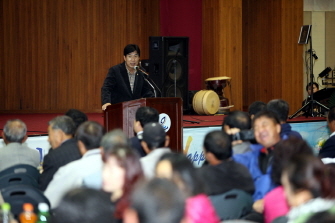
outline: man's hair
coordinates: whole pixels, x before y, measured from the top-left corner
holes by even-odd
[[[279,118],[278,118],[277,114],[271,111],[270,111],[264,110],[266,111],[262,111],[256,114],[253,120],[253,126],[255,122],[255,121],[260,118],[264,117],[268,118],[272,120],[274,124],[280,124]]]
[[[124,51],[124,56],[128,55],[128,54],[133,52],[136,51],[137,51],[138,56],[140,56],[140,49],[138,45],[134,44],[127,44],[129,45],[125,46]]]
[[[137,213],[138,219],[140,223],[164,223],[181,222],[184,215],[185,207],[185,197],[177,186],[172,182],[166,179],[162,178],[154,178],[148,182],[143,182],[137,186],[133,193],[131,197],[131,206]]]
[[[94,222],[105,223],[109,223],[116,222],[113,217],[111,209],[110,195],[101,191],[96,190],[87,188],[79,188],[68,191],[62,199],[59,206],[52,212],[56,213],[50,217],[53,223],[65,223],[63,222],[72,223],[89,223]]]
[[[306,91],[308,91],[308,89],[311,85],[312,87],[312,89],[311,89],[313,92],[313,86],[314,84],[317,88],[318,90],[319,88],[319,87],[318,83],[314,82],[311,84],[312,83],[308,83],[306,86]]]
[[[279,99],[275,99],[270,101],[269,101],[267,105],[267,110],[271,111],[277,114],[278,117],[281,122],[286,122],[286,121],[288,118],[289,109],[289,105],[285,100]]]
[[[22,121],[18,119],[12,119],[14,120],[9,120],[4,127],[4,135],[7,141],[10,142],[16,142],[21,143],[26,135],[27,131],[27,129],[26,124]]]
[[[117,146],[129,146],[130,144],[128,137],[127,137],[121,129],[114,129],[103,136],[101,142],[100,141],[100,146],[102,147],[105,154],[109,153],[111,151]]]
[[[100,144],[100,142],[105,132],[104,127],[100,124],[94,121],[87,121],[80,125],[76,132],[76,139],[84,144],[87,151],[88,150],[98,148],[99,148]]]
[[[70,109],[64,114],[67,116],[71,117],[73,120],[76,126],[76,130],[80,125],[81,124],[85,122],[88,121],[87,115],[79,110],[75,109]]]
[[[135,116],[135,120],[140,122],[141,126],[144,127],[147,123],[154,122],[158,122],[159,120],[159,114],[157,110],[151,107],[150,107],[144,106],[146,107],[141,107],[137,109]]]
[[[224,130],[224,125],[226,125],[230,127],[231,128],[237,128],[241,130],[247,130],[251,128],[251,121],[250,116],[246,113],[245,112],[236,110],[237,111],[230,112],[229,115],[224,118],[222,125],[222,129]]]
[[[205,136],[204,143],[204,149],[208,152],[212,153],[218,160],[224,160],[229,159],[232,155],[232,149],[231,140],[229,136],[225,132],[221,131],[212,131]]]
[[[329,110],[328,114],[327,118],[328,116],[328,122],[331,122],[335,120],[335,107],[333,107]]]
[[[74,121],[69,116],[65,116],[66,115],[62,116],[58,116],[51,120],[50,120],[48,124],[52,126],[50,127],[53,129],[58,129],[64,132],[65,134],[70,135],[74,135],[76,130],[76,127]]]
[[[265,103],[261,101],[257,101],[253,102],[250,106],[249,105],[248,112],[250,116],[252,115],[256,115],[258,112],[266,110],[266,103]]]

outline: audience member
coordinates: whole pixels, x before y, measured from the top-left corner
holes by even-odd
[[[324,158],[335,158],[335,107],[334,107],[330,109],[328,113],[327,120],[328,126],[331,133],[330,137],[329,138],[322,147],[319,152],[319,157]]]
[[[274,112],[267,111],[263,111],[256,114],[253,121],[254,134],[257,142],[264,147],[260,150],[255,150],[242,154],[237,154],[233,156],[234,160],[246,166],[249,170],[253,178],[255,186],[255,192],[253,196],[255,202],[256,201],[263,198],[266,193],[267,193],[275,187],[274,183],[271,180],[271,170],[273,155],[273,150],[275,149],[276,145],[281,139],[280,135],[281,127],[279,120]]]
[[[245,166],[234,161],[231,156],[232,156],[231,140],[227,134],[221,131],[212,131],[205,136],[204,143],[203,147],[206,159],[208,161],[209,165],[202,166],[199,170],[199,173],[202,179],[205,184],[205,191],[207,195],[213,195],[222,194],[230,190],[235,189],[239,189],[247,192],[248,193],[253,194],[255,189],[252,177],[249,172],[249,171]]]
[[[88,121],[87,115],[79,110],[75,109],[69,109],[65,114],[65,115],[71,117],[74,122],[76,126],[76,129],[83,123],[87,121]]]
[[[53,208],[57,207],[62,196],[68,191],[75,188],[83,186],[83,179],[93,173],[97,171],[101,171],[103,164],[101,157],[100,148],[100,142],[104,134],[104,129],[102,125],[96,122],[92,121],[88,121],[79,126],[76,133],[76,138],[78,142],[79,150],[82,156],[82,158],[75,161],[69,163],[59,168],[59,169],[55,174],[52,180],[49,184],[44,194],[49,199],[50,203]]]
[[[312,91],[314,95],[318,90],[319,92],[319,87],[318,83],[314,82],[312,83],[308,83],[306,86],[306,90],[308,95],[307,99],[306,99],[302,102],[302,106],[305,106],[311,99],[311,97]],[[314,104],[314,108],[313,110],[314,112],[314,116],[322,114],[324,114],[325,110],[320,107],[316,104]],[[311,105],[307,105],[303,110],[304,114],[302,115],[308,116],[312,116],[312,114]]]
[[[82,158],[78,147],[77,142],[73,137],[75,130],[75,124],[71,118],[67,116],[58,116],[49,122],[48,132],[49,136],[48,140],[52,148],[49,152],[44,158],[43,165],[43,171],[39,179],[40,189],[44,191],[47,187],[53,176],[61,166],[63,166],[73,161]]]
[[[119,220],[122,220],[125,211],[129,206],[130,196],[136,183],[143,178],[143,174],[141,165],[137,153],[133,151],[130,147],[120,146],[116,146],[116,147],[104,154],[103,179],[103,191],[111,193],[111,200],[113,204],[114,208],[114,217]]]
[[[329,176],[326,173],[324,165],[320,159],[311,155],[302,155],[298,155],[293,157],[289,163],[285,167],[282,174],[281,181],[284,188],[287,200],[291,208],[286,217],[277,218],[272,222],[303,222],[313,215],[313,214],[331,209],[335,204],[335,186],[330,184]]]
[[[266,103],[265,103],[261,101],[256,101],[254,102],[249,106],[248,111],[249,115],[251,119],[252,121],[254,117],[258,112],[260,112],[266,110]]]
[[[0,148],[0,171],[4,170],[12,166],[20,164],[25,164],[33,166],[37,168],[40,163],[40,155],[38,150],[27,147],[24,143],[27,138],[26,132],[27,134],[27,128],[24,122],[15,118],[14,120],[9,120],[4,127],[2,134],[3,139],[6,145],[2,148]]]
[[[157,162],[163,154],[171,152],[170,148],[168,148],[169,142],[169,136],[167,136],[165,131],[164,128],[158,123],[152,122],[145,125],[143,131],[143,139],[141,143],[144,150],[147,154],[147,156],[141,158],[140,160],[143,170],[144,174],[147,179],[149,179],[153,177],[155,173],[155,167]]]
[[[117,146],[129,146],[129,140],[127,136],[125,135],[121,129],[115,129],[111,131],[104,135],[100,143],[101,157],[102,155],[101,160],[103,160],[104,154],[108,154],[110,150],[111,151]],[[83,183],[85,187],[87,187],[97,189],[101,189],[102,187],[102,170],[98,170],[93,173],[89,175],[86,176]]]
[[[187,197],[185,214],[186,216],[186,221],[190,223],[202,223],[206,218],[206,223],[216,223],[220,222],[219,218],[216,213],[214,208],[211,203],[208,197],[204,193],[203,183],[196,170],[193,165],[187,157],[182,154],[174,153],[165,153],[161,158],[156,167],[156,176],[169,179],[176,183],[185,195]]]
[[[290,137],[289,139],[281,141],[277,145],[275,151],[274,149],[273,162],[271,176],[272,181],[276,184],[277,187],[265,195],[264,200],[264,213],[265,223],[269,223],[273,221],[277,217],[285,215],[289,210],[289,206],[286,200],[283,187],[281,184],[281,176],[283,169],[288,163],[291,158],[296,155],[313,155],[313,151],[310,147],[304,140],[293,137]]]
[[[159,114],[157,110],[151,107],[141,107],[136,111],[135,118],[133,125],[134,131],[136,135],[130,139],[132,147],[138,152],[141,157],[142,157],[146,156],[146,152],[144,151],[142,146],[141,143],[143,136],[143,127],[147,124],[151,122],[158,122],[159,120]]]
[[[253,136],[253,132],[251,129],[251,120],[247,113],[240,111],[237,110],[230,113],[226,116],[225,117],[222,124],[222,130],[226,132],[227,134],[232,135],[236,134],[240,135],[240,131],[248,132],[252,133],[251,135]],[[250,147],[251,143],[250,140],[237,139],[232,141],[232,148],[233,154],[238,154],[247,152],[251,150]],[[234,127],[239,132],[232,131]]]
[[[151,180],[138,185],[135,189],[131,197],[131,206],[126,212],[124,220],[124,223],[135,223],[133,222],[142,223],[179,223],[183,222],[185,206],[185,197],[179,189],[173,182],[166,179],[154,178]],[[203,220],[207,222],[204,218]]]
[[[101,223],[113,223],[117,221],[113,218],[110,200],[108,195],[104,192],[86,188],[79,188],[69,191],[62,199],[60,204],[57,208],[53,210],[53,214],[51,216],[51,223],[90,223],[94,222]]]
[[[267,106],[267,110],[271,111],[277,114],[278,117],[281,125],[281,137],[285,136],[283,135],[296,137],[302,140],[302,136],[297,131],[293,131],[291,126],[290,124],[286,122],[288,118],[289,110],[289,105],[285,100],[279,99],[275,99],[268,102]]]

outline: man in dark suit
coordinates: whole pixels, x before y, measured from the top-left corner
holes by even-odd
[[[105,110],[108,105],[115,104],[121,102],[133,100],[141,98],[154,97],[153,89],[146,81],[143,73],[136,70],[135,67],[139,65],[140,57],[140,50],[138,46],[134,44],[128,44],[124,49],[124,62],[110,68],[102,86],[101,91],[102,106],[102,110]]]
[[[136,112],[133,127],[134,125],[134,131],[137,135],[129,139],[133,148],[138,152],[141,157],[145,157],[146,153],[143,149],[141,144],[143,132],[143,128],[147,123],[154,122],[158,122],[159,120],[159,114],[157,110],[151,107],[140,107]]]
[[[329,138],[325,143],[319,152],[319,157],[324,158],[335,158],[335,107],[334,107],[329,110],[327,120],[329,129],[331,133],[330,137]]]
[[[77,142],[73,137],[76,127],[74,121],[70,117],[66,116],[58,116],[49,122],[48,132],[49,136],[48,140],[52,148],[49,152],[44,158],[43,165],[43,171],[39,179],[40,189],[44,191],[55,174],[59,168],[73,161],[81,158],[81,154],[77,145]]]

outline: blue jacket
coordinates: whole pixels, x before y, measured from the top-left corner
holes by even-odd
[[[280,134],[282,138],[284,135],[288,136],[292,136],[297,138],[302,139],[302,137],[299,132],[292,130],[292,128],[290,124],[286,123],[282,124],[281,125],[281,132]]]
[[[269,166],[265,174],[263,174],[261,170],[259,168],[258,158],[260,153],[260,149],[256,149],[249,152],[242,154],[237,154],[233,156],[233,159],[237,162],[242,164],[248,168],[253,178],[255,186],[255,192],[253,195],[253,200],[255,201],[261,199],[265,196],[265,194],[275,188],[275,185],[272,183],[271,176],[272,165]]]

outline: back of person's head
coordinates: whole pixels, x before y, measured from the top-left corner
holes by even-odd
[[[56,223],[90,223],[94,222],[105,223],[111,223],[116,222],[113,217],[112,213],[112,209],[111,205],[110,198],[106,193],[92,189],[86,188],[78,188],[70,191],[63,197],[60,203],[57,208],[53,210],[53,215],[51,215],[51,222]]]
[[[158,122],[159,120],[159,115],[158,111],[154,108],[146,106],[145,106],[137,109],[135,116],[135,120],[140,122],[141,126],[143,127],[147,124],[151,122]]]
[[[102,138],[100,145],[102,147],[105,154],[112,150],[117,146],[129,146],[129,139],[121,129],[115,129],[105,134]]]
[[[185,194],[187,197],[194,196],[198,194],[203,193],[204,189],[203,188],[203,183],[191,161],[184,155],[180,153],[166,153],[161,156],[160,160],[157,164],[156,169],[156,175],[162,177],[167,177],[174,181]],[[164,163],[162,162],[167,162],[170,166],[171,171],[170,176],[164,176],[160,175],[159,171],[159,165]]]
[[[225,132],[217,130],[218,131],[213,131],[209,133],[205,136],[204,143],[204,148],[206,152],[210,152],[211,153],[219,160],[225,160],[231,158],[232,154],[232,149],[231,140],[230,138]]]
[[[70,109],[64,114],[67,116],[71,117],[74,122],[76,126],[76,129],[83,123],[87,121],[88,121],[87,115],[79,110],[75,109]]]
[[[136,211],[137,218],[139,223],[177,223],[181,222],[184,216],[185,204],[185,198],[175,183],[167,179],[161,178],[154,178],[151,180],[140,184],[135,188],[134,192],[131,197],[131,208]],[[127,220],[130,217],[126,215],[124,223],[128,223],[135,222],[137,221]]]
[[[67,135],[74,135],[76,130],[76,127],[74,121],[69,116],[65,116],[65,115],[63,116],[58,116],[49,121],[49,125],[50,125],[52,129],[56,130],[56,129],[60,130],[66,134]]]
[[[250,117],[256,115],[258,112],[266,110],[266,103],[265,103],[261,101],[256,101],[254,102],[250,105],[248,109],[248,114],[249,112]]]
[[[119,219],[121,219],[125,209],[129,207],[129,198],[132,191],[136,183],[140,181],[143,177],[143,173],[141,163],[140,163],[138,154],[134,150],[129,147],[125,146],[117,145],[111,150],[104,154],[104,159],[105,165],[112,156],[115,159],[118,166],[124,169],[125,175],[124,182],[122,190],[122,197],[118,200],[115,211],[114,215]]]
[[[321,160],[321,159],[312,155],[302,155],[298,154],[293,157],[292,158],[285,167],[283,171],[283,175],[287,174],[286,175],[290,186],[290,190],[294,193],[297,193],[301,191],[309,191],[313,199],[314,198],[320,197],[329,198],[334,198],[334,190],[333,185],[331,185],[328,177],[325,171],[325,166]]]
[[[224,118],[222,125],[223,131],[225,125],[229,126],[231,128],[237,128],[241,130],[247,130],[251,128],[251,120],[247,113],[244,113],[246,112],[236,110],[230,113]]]
[[[94,121],[88,121],[86,122],[85,122],[79,126],[76,132],[76,138],[77,140],[82,142],[87,150],[99,148],[100,144],[100,142],[105,132],[104,127],[100,124]]]
[[[294,137],[290,137],[286,140],[283,140],[278,143],[273,151],[273,158],[272,167],[271,178],[274,183],[278,185],[281,185],[281,176],[283,169],[288,163],[293,156],[298,155],[313,155],[313,151],[311,147],[309,146],[305,140]]]
[[[124,51],[124,56],[126,56],[130,53],[134,52],[135,50],[137,53],[139,57],[140,55],[140,49],[138,45],[134,44],[127,44],[129,45],[125,46]]]
[[[13,142],[22,143],[25,138],[27,133],[27,129],[26,124],[22,121],[18,119],[8,120],[4,127],[3,134],[3,135],[5,138],[5,140],[9,143]]]
[[[279,118],[280,122],[286,122],[287,118],[288,120],[289,109],[289,105],[285,100],[279,99],[276,99],[269,101],[267,105],[267,110],[271,111],[277,114],[278,118]]]
[[[328,114],[327,119],[329,123],[335,120],[335,107],[333,107],[329,110]]]
[[[253,126],[256,121],[257,120],[261,118],[266,118],[271,119],[274,124],[280,124],[280,121],[276,113],[272,112],[273,111],[263,110],[265,111],[258,112],[255,116],[253,120]]]
[[[157,122],[152,122],[147,124],[146,124],[143,129],[143,139],[142,139],[147,145],[150,150],[166,146],[165,145],[166,137],[166,133],[163,127]]]

